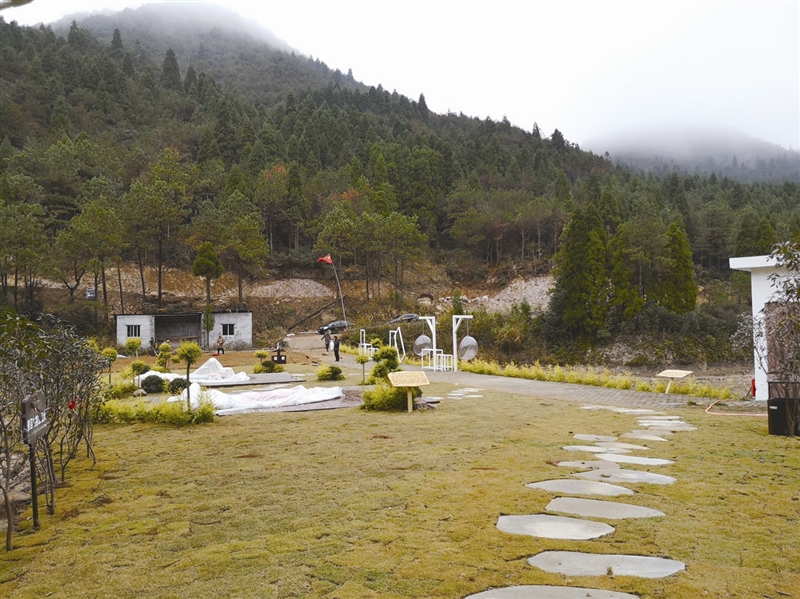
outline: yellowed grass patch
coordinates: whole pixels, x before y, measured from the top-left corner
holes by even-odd
[[[697,407],[672,411],[698,427],[698,431],[677,433],[669,443],[652,443],[648,456],[677,460],[674,465],[650,469],[679,479],[674,486],[643,485],[623,501],[665,511],[666,518],[610,522],[617,532],[596,541],[577,542],[539,539],[502,533],[495,526],[498,515],[541,513],[553,495],[523,487],[527,482],[569,477],[569,470],[553,463],[577,458],[562,449],[578,433],[617,435],[635,428],[635,416],[588,410],[564,403],[486,391],[482,400],[443,401],[439,409],[411,414],[370,412],[354,409],[300,413],[271,413],[219,418],[215,423],[182,428],[159,425],[102,425],[94,433],[99,464],[77,463],[69,472],[71,486],[59,489],[57,515],[42,517],[42,529],[36,533],[24,519],[12,553],[0,555],[0,597],[287,598],[291,597],[372,598],[459,598],[488,588],[524,584],[584,585],[659,598],[786,596],[800,589],[800,447],[797,439],[769,436],[763,419],[710,417]],[[666,556],[686,562],[688,571],[660,581],[622,577],[566,577],[527,566],[526,558],[548,549]],[[442,396],[453,387],[439,383],[425,392]]]

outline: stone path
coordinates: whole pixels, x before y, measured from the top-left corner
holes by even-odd
[[[582,471],[572,473],[573,479],[560,479],[530,483],[525,487],[559,495],[597,495],[611,497],[635,494],[632,489],[607,483],[617,482],[625,484],[675,484],[676,479],[667,475],[621,467],[621,464],[648,467],[661,467],[673,464],[672,460],[644,457],[631,454],[650,450],[646,445],[620,442],[615,437],[583,431],[573,436],[576,440],[596,443],[592,445],[564,445],[564,451],[591,453],[595,459],[559,462],[559,466]],[[614,532],[614,528],[604,523],[586,519],[621,520],[632,518],[668,518],[667,514],[653,508],[616,501],[557,496],[550,501],[544,510],[577,517],[553,516],[541,514],[499,516],[496,527],[503,532],[552,539],[577,540],[592,540]],[[528,558],[528,564],[545,571],[571,576],[605,576],[620,575],[647,578],[661,578],[673,575],[685,569],[683,562],[660,557],[563,551],[547,551]],[[642,428],[620,436],[635,441],[668,442],[668,437],[696,430],[678,417],[656,412],[654,407],[634,407],[638,397],[627,396],[627,406],[613,406],[602,403],[584,407],[588,409],[608,409],[638,417],[637,426]],[[589,588],[526,585],[489,590],[470,596],[466,599],[573,599],[590,597],[604,599],[625,599],[635,597],[628,594]],[[660,396],[645,400],[651,405],[676,401]],[[607,401],[613,393],[602,393]],[[685,398],[681,397],[681,403],[672,405],[685,405]],[[615,397],[620,392],[612,390]]]
[[[649,578],[662,578],[676,573],[685,569],[685,565],[679,561],[662,558],[626,555],[583,554],[574,552],[550,551],[541,553],[528,559],[528,563],[548,572],[553,572],[567,575],[584,576],[621,575]]]
[[[527,484],[526,487],[536,489],[540,489],[555,493],[559,493],[583,495],[618,496],[621,495],[634,495],[633,491],[627,488],[600,482],[562,479]]]

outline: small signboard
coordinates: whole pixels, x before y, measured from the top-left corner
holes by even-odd
[[[36,443],[39,439],[43,438],[47,430],[48,424],[46,413],[46,401],[44,395],[41,391],[37,392],[24,398],[22,405],[21,419],[23,440],[27,444],[32,445]]]
[[[430,384],[425,373],[421,371],[397,371],[388,374],[389,379],[394,387],[406,387],[408,396],[408,411],[410,414],[413,410],[413,405],[412,388]]]
[[[670,379],[666,388],[665,393],[669,393],[672,381],[677,379],[681,379],[691,374],[694,371],[674,370],[664,370],[656,375],[657,377],[668,378]]]
[[[425,373],[421,371],[397,371],[388,374],[389,379],[393,386],[398,387],[415,387],[428,385],[430,384]]]

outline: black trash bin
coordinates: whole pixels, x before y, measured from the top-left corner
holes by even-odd
[[[791,436],[800,436],[800,400],[787,398],[773,398],[768,400],[768,426],[770,435]]]

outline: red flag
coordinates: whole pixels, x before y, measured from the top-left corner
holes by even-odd
[[[318,258],[317,262],[320,263],[326,263],[333,266],[333,262],[329,253],[328,255]]]

